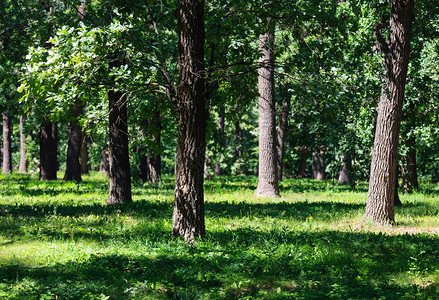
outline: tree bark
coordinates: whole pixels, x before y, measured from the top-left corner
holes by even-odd
[[[122,91],[110,89],[107,93],[109,101],[109,174],[110,178],[109,189],[109,195],[107,201],[108,205],[132,202],[130,164],[129,160],[128,135],[128,126],[127,101],[126,97]],[[109,63],[110,69],[120,67],[125,63],[122,59],[114,58]]]
[[[154,109],[153,114],[153,118],[149,122],[149,126],[152,126],[152,141],[154,145],[153,149],[152,149],[147,161],[148,163],[148,172],[149,180],[150,184],[158,184],[160,180],[161,176],[161,157],[160,153],[161,141],[161,129],[162,131],[161,116],[158,108],[159,104],[157,100]]]
[[[206,123],[208,115],[207,104],[208,98],[205,79],[204,50],[205,35],[204,22],[204,0],[178,0],[178,24],[179,82],[177,91],[178,139],[176,154],[176,173],[175,196],[173,214],[172,234],[190,243],[205,236],[204,207],[204,191],[203,187],[206,139]]]
[[[404,159],[401,177],[402,177],[401,190],[402,192],[411,194],[415,190],[419,188],[417,172],[416,155],[416,151],[415,146],[416,142],[415,140],[415,136],[412,136],[405,141],[407,148],[408,146],[408,151]]]
[[[66,163],[66,168],[64,178],[65,181],[71,181],[82,182],[81,173],[80,155],[82,143],[82,129],[79,123],[78,118],[82,112],[82,107],[74,104],[71,108],[71,115],[72,119],[69,126],[68,131],[68,145]]]
[[[26,158],[26,136],[24,132],[24,120],[23,116],[20,116],[20,152],[19,171],[21,173],[27,173],[27,166],[28,166]]]
[[[314,152],[312,155],[312,171],[313,179],[319,180],[320,181],[325,179],[325,166],[323,158],[321,153],[319,152]]]
[[[101,153],[101,157],[100,168],[99,167],[100,172],[104,172],[106,177],[109,177],[109,168],[110,170],[109,163],[109,153],[107,149],[103,149]]]
[[[220,106],[218,122],[219,139],[219,143],[222,151],[224,151],[225,147],[226,147],[225,134],[225,107],[226,106],[222,105]],[[222,175],[223,172],[219,161],[217,161],[215,165],[215,175],[218,176]]]
[[[12,133],[12,122],[11,118],[8,114],[4,113],[2,113],[3,121],[3,152],[2,150],[3,158],[3,173],[7,174],[11,174],[12,172],[12,153],[11,149]]]
[[[307,174],[306,173],[307,162],[309,155],[309,151],[308,147],[304,146],[301,148],[300,159],[296,178],[305,178]]]
[[[40,128],[39,142],[40,146],[40,169],[39,180],[56,180],[57,178],[58,160],[57,156],[58,146],[58,134],[57,123],[44,120]]]
[[[279,117],[279,122],[277,134],[277,153],[278,157],[277,162],[277,171],[278,179],[280,182],[283,178],[283,173],[284,165],[283,161],[285,152],[285,137],[288,124],[288,120],[290,103],[290,98],[286,96],[283,99],[282,104],[282,108]]]
[[[258,103],[259,107],[259,165],[258,174],[259,180],[255,195],[260,196],[279,197],[277,166],[276,139],[275,108],[274,85],[274,56],[273,52],[274,40],[274,32],[268,32],[259,36],[259,51],[263,54],[259,60],[258,81],[259,99]]]
[[[385,54],[386,77],[382,89],[378,107],[378,116],[372,158],[369,188],[366,207],[365,218],[377,224],[394,224],[394,208],[397,159],[399,135],[403,102],[410,51],[410,43],[412,27],[414,0],[392,0],[391,7],[389,38],[388,45],[384,40],[379,29],[377,34]]]
[[[350,184],[351,182],[351,171],[352,161],[349,152],[341,157],[341,167],[339,175],[338,182],[339,185],[343,185]]]
[[[81,141],[80,158],[81,174],[88,174],[90,170],[90,167],[88,163],[89,162],[88,145],[88,141],[87,143],[88,138],[87,134],[83,131],[82,130],[81,137]]]

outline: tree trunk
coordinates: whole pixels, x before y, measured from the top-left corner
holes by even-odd
[[[23,116],[20,116],[20,152],[19,171],[21,173],[27,173],[27,169],[26,150],[26,136],[24,132],[24,120]]]
[[[149,182],[148,181],[148,160],[148,156],[144,154],[141,154],[141,156],[140,161],[138,165],[139,171],[140,172],[139,177],[143,183]],[[141,147],[139,147],[138,150],[138,152],[142,151]]]
[[[40,146],[40,169],[39,180],[56,180],[57,178],[58,160],[57,156],[58,146],[58,134],[57,123],[53,122],[43,121],[40,130],[39,140]]]
[[[80,158],[81,174],[88,174],[90,170],[90,167],[88,163],[89,162],[88,147],[88,141],[87,143],[88,138],[87,134],[83,131],[82,130],[81,137],[81,141]]]
[[[283,171],[284,165],[283,161],[285,152],[285,138],[286,130],[288,125],[288,121],[290,102],[290,100],[287,96],[283,98],[282,107],[279,118],[279,122],[277,134],[277,153],[278,157],[277,162],[277,171],[278,179],[280,182],[283,178]]]
[[[279,197],[277,166],[276,139],[275,108],[274,85],[274,57],[273,53],[274,39],[274,31],[259,35],[259,51],[263,54],[259,61],[260,66],[258,71],[259,109],[259,165],[258,174],[259,180],[255,195],[260,196]]]
[[[391,7],[389,38],[389,44],[385,43],[379,30],[377,35],[386,54],[385,63],[387,71],[378,106],[378,116],[372,157],[370,178],[365,217],[375,223],[379,224],[394,223],[394,208],[397,159],[400,126],[407,71],[409,59],[414,0],[392,0]]]
[[[149,122],[149,126],[152,126],[152,139],[154,146],[148,158],[148,172],[149,180],[150,184],[158,184],[160,180],[161,176],[161,157],[160,153],[161,141],[161,129],[162,131],[161,116],[158,108],[159,104],[158,101],[156,101],[153,113],[153,118]]]
[[[109,195],[107,201],[108,205],[132,202],[130,165],[129,158],[128,135],[127,98],[121,90],[113,90],[111,89],[107,91],[109,102],[109,173],[110,177],[109,190]],[[120,67],[125,63],[123,60],[115,58],[111,60],[109,65],[110,69]]]
[[[110,170],[109,163],[109,154],[107,149],[103,149],[105,150],[102,150],[101,155],[100,169],[99,170],[100,172],[104,172],[106,177],[109,177],[109,168]]]
[[[341,157],[341,167],[339,175],[338,182],[339,185],[343,185],[350,184],[351,182],[351,173],[350,175],[352,163],[351,157],[349,153],[347,153]]]
[[[11,174],[12,172],[12,153],[11,149],[12,133],[12,121],[10,116],[5,113],[2,113],[3,119],[3,154],[3,173],[7,173]]]
[[[225,107],[226,106],[222,105],[220,106],[218,123],[219,139],[219,143],[222,151],[224,151],[226,146],[225,135]],[[217,161],[215,167],[215,175],[218,176],[222,175],[223,172],[219,161]]]
[[[176,154],[176,173],[175,196],[173,214],[172,235],[181,237],[188,242],[193,242],[195,239],[205,237],[204,206],[204,192],[203,188],[206,139],[206,124],[208,115],[207,106],[208,97],[205,80],[204,51],[205,32],[204,27],[204,0],[178,0],[178,25],[179,81],[177,93],[178,133],[178,140]]]
[[[419,188],[417,172],[416,156],[415,141],[415,136],[411,136],[406,142],[406,145],[409,149],[404,159],[404,164],[402,170],[402,176],[401,191],[411,194],[415,190]]]
[[[313,179],[319,180],[320,181],[325,179],[325,166],[323,158],[321,153],[319,152],[314,152],[312,155],[312,171]]]
[[[306,173],[307,162],[309,155],[309,151],[308,147],[304,146],[301,148],[300,159],[296,178],[305,178],[307,174]]]
[[[68,131],[68,145],[66,163],[66,168],[64,178],[65,181],[71,181],[82,182],[81,174],[80,155],[82,141],[82,130],[78,120],[78,118],[82,112],[82,107],[74,104],[71,108],[71,115],[72,119],[69,126]]]

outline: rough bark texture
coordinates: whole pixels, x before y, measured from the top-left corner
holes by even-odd
[[[66,168],[64,178],[65,181],[73,181],[82,182],[81,174],[80,154],[82,143],[82,130],[78,120],[79,115],[82,113],[82,108],[74,104],[71,109],[71,114],[72,120],[70,123],[68,130],[68,143],[66,163]]]
[[[281,111],[279,117],[279,123],[277,133],[277,172],[278,180],[281,181],[283,177],[284,162],[283,162],[285,150],[285,136],[288,124],[288,119],[290,103],[290,99],[288,97],[284,97],[282,102],[282,106]]]
[[[387,71],[378,106],[378,113],[371,167],[370,178],[365,217],[375,223],[379,224],[394,223],[394,207],[396,167],[400,126],[407,71],[409,59],[414,0],[392,0],[390,21],[389,42],[385,42],[379,30],[377,35],[380,41],[382,49],[386,54],[385,63]]]
[[[11,174],[12,172],[12,153],[11,149],[12,131],[12,121],[10,116],[5,113],[2,113],[3,121],[3,149],[2,153],[3,157],[3,173],[7,173]]]
[[[350,184],[351,182],[351,173],[350,175],[352,162],[351,160],[351,156],[348,154],[346,154],[341,157],[341,167],[339,175],[338,182],[339,185],[343,185]]]
[[[195,239],[205,237],[204,206],[204,191],[203,186],[206,139],[207,101],[207,93],[205,81],[204,50],[205,33],[204,26],[204,1],[194,0],[179,0],[177,13],[178,17],[178,25],[179,81],[177,93],[178,133],[178,138],[175,169],[176,173],[175,196],[173,214],[172,235],[181,237],[188,242],[193,242]]]
[[[321,153],[319,152],[314,152],[312,155],[312,173],[313,179],[320,180],[324,180],[325,178],[325,166],[323,158]]]
[[[40,146],[40,169],[39,180],[56,180],[57,178],[58,160],[57,156],[58,146],[58,134],[57,123],[45,121],[44,120],[40,128],[39,142]]]
[[[274,32],[268,32],[259,36],[259,51],[263,54],[259,60],[258,81],[259,99],[258,103],[259,107],[259,162],[258,175],[259,179],[257,188],[255,194],[257,196],[264,196],[275,197],[279,196],[277,165],[276,140],[276,129],[275,118],[276,114],[275,109],[274,84],[274,57],[273,53],[274,39]]]
[[[296,178],[305,178],[307,174],[306,173],[307,162],[309,155],[310,151],[309,151],[308,147],[304,146],[301,148],[300,159]]]
[[[110,178],[109,189],[109,195],[107,200],[107,204],[118,204],[132,202],[130,165],[129,161],[128,140],[128,131],[127,100],[122,91],[110,89],[107,93],[109,101],[109,174]],[[110,61],[110,68],[119,67],[123,65],[125,61],[115,58]]]
[[[27,169],[26,152],[26,136],[24,132],[24,120],[23,116],[20,116],[20,152],[19,171],[21,173],[27,173]]]

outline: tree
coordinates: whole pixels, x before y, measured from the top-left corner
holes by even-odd
[[[131,187],[131,180],[129,156],[128,145],[128,128],[127,99],[125,93],[115,87],[107,91],[109,103],[109,172],[110,178],[109,191],[109,195],[107,200],[107,204],[114,204],[132,202]],[[109,64],[109,69],[115,69],[120,68],[126,64],[125,60],[115,57],[111,57]]]
[[[274,42],[274,29],[272,29],[259,36],[259,50],[262,55],[259,60],[260,67],[258,71],[259,109],[259,168],[258,172],[259,180],[255,194],[258,196],[266,196],[275,197],[279,196],[276,141],[277,141],[275,118],[276,114],[275,106],[274,87],[274,56],[273,52]]]
[[[387,43],[382,34],[383,24],[377,27],[377,35],[381,48],[385,54],[385,63],[386,73],[378,106],[378,113],[372,159],[368,194],[366,207],[365,218],[379,224],[394,223],[394,207],[396,168],[400,127],[407,72],[410,53],[410,43],[412,27],[414,0],[391,0],[390,23],[388,41]]]
[[[2,150],[3,158],[3,173],[12,173],[12,152],[11,148],[12,128],[12,123],[11,116],[5,113],[2,114],[3,120],[3,152]]]
[[[39,180],[57,180],[58,161],[57,157],[58,145],[58,130],[57,123],[48,121],[43,121],[40,127],[39,141],[40,149],[40,167]]]
[[[81,170],[80,157],[82,142],[82,129],[79,123],[78,119],[82,111],[82,106],[73,104],[71,108],[71,119],[70,124],[68,130],[68,143],[66,165],[64,180],[68,181],[73,180],[77,182],[82,182],[81,174]]]
[[[178,36],[178,50],[179,80],[177,92],[176,107],[178,118],[178,143],[176,152],[175,167],[176,178],[173,214],[172,235],[183,238],[186,242],[193,242],[195,239],[205,237],[204,208],[204,192],[203,187],[206,138],[206,122],[208,114],[207,107],[207,93],[205,79],[204,48],[205,35],[204,24],[204,1],[194,0],[179,0],[177,12],[178,24],[177,30]]]
[[[20,115],[20,153],[19,168],[19,172],[23,173],[27,173],[27,169],[26,150],[26,136],[24,132],[24,117]]]

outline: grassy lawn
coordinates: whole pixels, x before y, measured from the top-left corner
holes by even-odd
[[[395,210],[398,226],[377,228],[361,221],[365,206],[367,186],[361,183],[355,189],[334,185],[332,181],[318,182],[310,180],[286,179],[281,186],[282,197],[275,199],[260,199],[253,196],[257,182],[255,177],[222,177],[206,181],[206,239],[194,245],[188,245],[171,237],[173,190],[173,178],[165,178],[160,187],[133,186],[134,204],[109,207],[105,205],[108,184],[101,174],[93,173],[80,184],[61,182],[39,182],[35,176],[24,175],[0,176],[0,299],[308,299],[317,298],[362,299],[366,298],[387,299],[439,299],[439,187],[435,185],[423,185],[420,192],[412,195],[400,195],[404,206]]]

